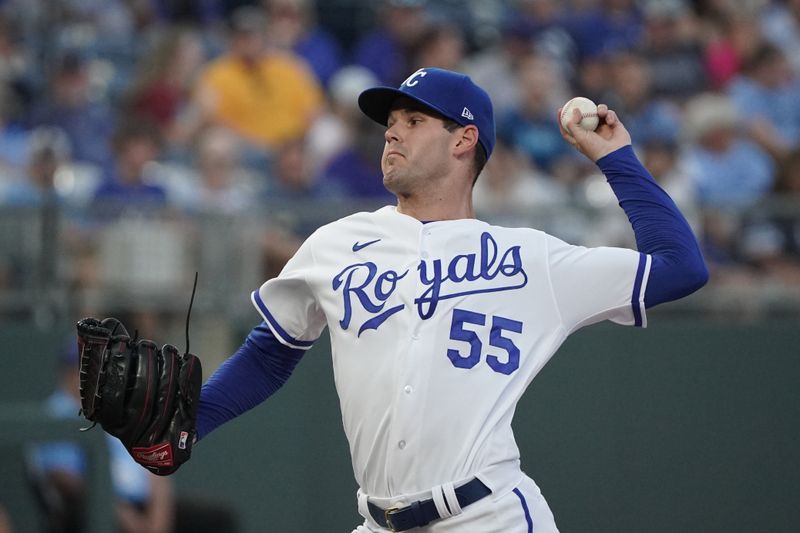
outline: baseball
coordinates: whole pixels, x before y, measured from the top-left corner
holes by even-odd
[[[581,113],[582,119],[579,124],[583,129],[591,131],[595,130],[599,124],[599,120],[597,112],[597,105],[591,100],[585,97],[576,97],[571,99],[563,106],[560,118],[562,126],[566,129],[568,123],[572,118],[574,109],[578,109]]]

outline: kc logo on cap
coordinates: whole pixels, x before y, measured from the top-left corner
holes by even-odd
[[[410,87],[417,85],[418,81],[414,79],[418,77],[423,77],[427,75],[427,73],[423,67],[414,73],[405,80],[402,85]]]
[[[370,118],[381,124],[386,125],[391,106],[397,98],[404,96],[416,101],[435,112],[463,126],[473,124],[478,128],[479,140],[485,151],[487,158],[491,155],[495,142],[495,126],[491,101],[487,93],[464,74],[439,68],[425,67],[418,70],[409,76],[398,88],[386,87],[377,87],[368,89],[362,92],[358,100],[359,107]]]

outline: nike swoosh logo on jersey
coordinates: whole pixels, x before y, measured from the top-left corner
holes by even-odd
[[[382,239],[375,239],[375,240],[362,243],[356,242],[353,246],[351,251],[356,252],[363,249],[364,248],[380,241]]]

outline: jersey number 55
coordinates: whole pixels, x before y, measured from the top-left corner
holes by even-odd
[[[464,328],[465,324],[472,324],[482,326],[486,326],[487,316],[481,313],[460,309],[454,309],[452,317],[450,332],[450,339],[469,343],[469,351],[465,356],[458,349],[449,348],[446,354],[454,366],[458,368],[471,369],[479,363],[482,357],[483,343],[477,332]],[[520,351],[511,338],[502,335],[507,331],[517,333],[522,333],[523,323],[518,321],[498,316],[492,316],[489,337],[489,345],[506,352],[506,356],[500,356],[490,353],[486,355],[486,364],[496,372],[508,375],[519,369]]]

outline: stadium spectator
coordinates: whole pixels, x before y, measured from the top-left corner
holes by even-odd
[[[307,139],[299,139],[283,144],[277,152],[265,193],[265,199],[268,204],[275,206],[283,205],[288,207],[292,201],[302,202],[319,199],[329,199],[333,196],[341,196],[342,192],[333,184],[320,182],[313,171],[307,156],[308,148]]]
[[[786,0],[781,2],[768,2],[760,17],[761,31],[765,39],[781,49],[791,64],[796,76],[800,76],[800,56],[797,52],[800,48],[800,0]]]
[[[115,109],[102,99],[97,99],[90,84],[89,59],[79,51],[67,51],[60,58],[51,79],[47,94],[38,100],[31,113],[29,122],[30,126],[55,126],[61,128],[68,136],[75,160],[96,165],[106,171],[110,168],[112,159],[111,148],[108,141],[115,126]]]
[[[61,252],[70,248],[71,232],[60,223],[60,218],[73,199],[68,190],[55,188],[56,172],[64,169],[69,159],[69,147],[64,134],[57,129],[42,127],[32,132],[26,153],[28,158],[25,169],[8,184],[4,191],[0,189],[0,209],[7,207],[11,216],[4,216],[0,226],[0,287],[27,288],[53,286],[60,281],[58,266],[69,262],[70,258]]]
[[[261,0],[267,11],[269,28],[268,37],[270,45],[278,49],[291,51],[304,59],[324,87],[328,87],[331,78],[342,65],[342,52],[341,47],[334,37],[318,24],[316,20],[314,0]]]
[[[643,39],[640,48],[644,59],[650,67],[652,74],[652,86],[654,95],[675,100],[681,103],[690,97],[706,90],[709,85],[703,57],[703,52],[693,15],[686,0],[649,0],[643,4],[643,13],[645,22]]]
[[[683,163],[693,182],[701,205],[711,207],[746,207],[754,204],[768,193],[774,180],[775,165],[769,155],[746,136],[736,108],[731,100],[723,95],[707,93],[697,96],[688,102],[685,112],[685,133],[689,141]]]
[[[63,200],[58,195],[55,185],[56,171],[70,160],[70,146],[65,134],[57,128],[42,127],[33,131],[29,138],[29,146],[25,148],[28,158],[25,172],[11,183],[6,189],[5,194],[0,191],[0,204],[5,204],[17,206],[35,206]]]
[[[575,161],[574,152],[568,144],[563,142],[557,122],[553,119],[559,106],[569,98],[566,83],[561,77],[559,69],[553,61],[541,54],[530,54],[519,65],[519,76],[520,104],[518,108],[498,117],[497,122],[498,136],[504,139],[515,149],[527,156],[530,163],[543,173],[562,176],[568,171],[563,167]]]
[[[164,184],[172,203],[189,212],[198,213],[231,215],[246,212],[250,207],[254,207],[258,193],[257,180],[253,173],[243,166],[240,157],[240,142],[228,129],[213,127],[204,130],[195,144],[189,166],[183,169],[183,179],[171,175]]]
[[[425,0],[381,0],[377,15],[376,29],[361,36],[354,46],[353,58],[354,62],[371,70],[383,85],[398,86],[413,69],[410,68],[411,59],[410,55],[412,47],[417,41],[426,24]]]
[[[532,52],[531,35],[528,25],[520,23],[519,19],[509,16],[503,23],[500,33],[500,38],[498,42],[482,50],[477,51],[466,58],[464,62],[464,70],[473,80],[487,91],[493,102],[496,116],[500,116],[519,106],[520,102],[520,92],[517,85],[517,80],[519,65]]]
[[[10,93],[10,99],[16,104],[12,110],[14,114],[10,115],[10,119],[17,119],[27,111],[35,92],[39,74],[36,63],[33,59],[33,51],[30,46],[25,46],[23,25],[22,17],[8,6],[3,6],[0,2],[0,84],[5,85]]]
[[[591,2],[574,9],[566,19],[567,28],[575,43],[579,57],[611,53],[632,48],[641,45],[643,28],[641,15],[634,0],[600,0],[596,2]],[[661,2],[670,0],[657,0]]]
[[[474,206],[476,211],[490,217],[492,223],[501,224],[503,216],[507,216],[511,219],[518,218],[521,213],[532,214],[539,207],[557,205],[567,200],[568,196],[566,189],[559,183],[536,169],[525,155],[499,138],[494,148],[492,156],[475,185],[474,196]]]
[[[322,171],[320,182],[329,185],[336,190],[342,191],[347,197],[355,199],[379,199],[384,202],[389,201],[389,195],[383,185],[382,174],[379,158],[374,155],[382,151],[382,138],[379,130],[374,121],[365,120],[361,117],[352,117],[347,126],[350,132],[350,142],[333,156]]]
[[[137,57],[141,53],[140,44],[156,22],[152,2],[130,2],[126,0],[56,0],[45,3],[46,30],[55,32],[53,45],[57,51],[66,48],[77,49],[96,60],[92,67],[92,87],[95,92],[108,98],[113,104],[124,91],[130,80],[132,69]]]
[[[582,95],[596,102],[601,102],[608,101],[611,91],[611,80],[608,74],[611,68],[612,53],[600,53],[581,57],[576,66],[572,85],[574,88],[574,94]]]
[[[577,45],[568,30],[568,20],[571,12],[563,3],[556,0],[521,0],[510,3],[504,16],[506,29],[512,29],[524,36],[530,46],[552,58],[557,63],[566,79],[573,79],[575,66],[578,59],[578,52]]]
[[[317,120],[309,133],[307,145],[309,172],[323,184],[334,189],[351,198],[388,199],[387,192],[382,183],[382,174],[379,161],[375,154],[380,152],[383,141],[378,125],[366,118],[357,107],[357,98],[362,91],[377,84],[375,76],[365,67],[352,65],[339,70],[331,80],[329,111]]]
[[[740,113],[747,118],[747,127],[753,138],[776,159],[784,157],[787,153],[800,146],[800,78],[794,75],[782,51],[773,45],[765,44],[759,47],[747,63],[741,75],[731,82],[727,91]]]
[[[464,59],[466,45],[464,36],[460,29],[450,24],[444,23],[432,23],[422,32],[413,46],[410,53],[412,66],[412,70],[424,67],[436,67],[451,70],[461,70],[461,65]]]
[[[755,52],[764,42],[757,18],[753,13],[743,13],[737,10],[723,13],[720,17],[707,20],[704,28],[707,35],[704,47],[704,59],[711,87],[716,90],[724,90],[727,86],[741,71],[744,63],[748,62]]]
[[[284,144],[276,153],[275,160],[264,197],[265,210],[269,215],[268,226],[262,237],[262,247],[264,259],[264,267],[263,274],[267,279],[276,276],[306,238],[322,224],[330,221],[329,216],[322,207],[326,205],[335,208],[336,200],[343,201],[346,197],[340,185],[327,180],[323,181],[313,172],[307,155],[309,146],[304,138]]]
[[[329,105],[323,114],[314,122],[307,137],[308,145],[308,151],[312,172],[319,173],[328,165],[332,157],[351,146],[355,135],[356,122],[362,114],[357,106],[357,98],[362,91],[378,84],[377,80],[370,70],[357,65],[350,65],[339,69],[331,80],[329,91]]]
[[[113,135],[114,163],[112,171],[107,173],[94,194],[94,203],[106,215],[118,215],[125,210],[140,210],[144,208],[159,208],[166,205],[167,198],[164,188],[155,184],[152,175],[148,176],[148,171],[154,168],[150,164],[157,160],[161,149],[161,140],[159,132],[153,124],[147,121],[134,118],[129,118],[122,122]]]
[[[681,209],[692,226],[697,224],[695,217],[697,205],[696,191],[690,176],[680,163],[680,147],[677,136],[673,138],[665,137],[654,137],[644,143],[640,143],[639,149],[642,161],[659,184],[670,196]]]
[[[27,153],[28,160],[24,172],[14,180],[4,193],[0,190],[0,207],[11,206],[15,211],[14,217],[1,223],[6,239],[12,236],[13,245],[1,246],[0,277],[17,288],[30,286],[57,285],[67,280],[74,281],[79,277],[76,273],[88,240],[84,225],[87,220],[85,208],[91,201],[99,179],[96,169],[74,162],[71,157],[71,148],[65,133],[57,128],[42,126],[31,131]],[[38,258],[37,262],[31,262],[32,257]]]
[[[676,143],[680,129],[680,110],[675,104],[653,95],[650,69],[642,57],[634,53],[621,53],[612,57],[609,71],[606,71],[606,76],[610,81],[611,92],[606,99],[624,121],[634,141],[636,147],[660,140]]]
[[[202,43],[197,34],[189,28],[167,26],[156,38],[155,42],[140,57],[136,67],[136,71],[129,85],[124,100],[130,113],[150,120],[161,129],[167,139],[173,136],[172,130],[177,116],[187,103],[191,94],[191,90],[204,59]]]
[[[267,51],[265,42],[266,20],[262,9],[252,6],[244,6],[231,13],[230,30],[227,52],[204,68],[200,75],[192,106],[182,119],[180,139],[189,139],[207,124],[224,125],[257,148],[273,150],[280,145],[303,137],[312,122],[321,111],[323,103],[323,94],[314,76],[302,60],[290,52]]]
[[[19,122],[14,120],[14,112],[17,102],[11,89],[5,81],[0,78],[0,190],[13,177],[19,174],[25,163],[28,132]]]
[[[742,259],[757,269],[758,273],[774,281],[789,285],[800,285],[800,221],[794,211],[786,207],[796,206],[800,196],[800,150],[794,149],[781,162],[774,188],[769,197],[770,201],[764,210],[757,210],[747,214],[743,223],[739,239],[739,251]]]

